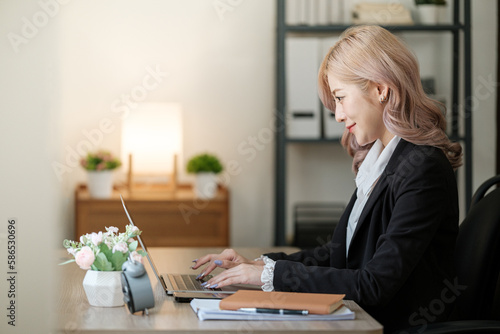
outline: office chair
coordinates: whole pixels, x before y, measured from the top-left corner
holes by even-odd
[[[491,187],[500,182],[500,174],[484,182],[476,191],[471,201],[471,206],[466,217],[460,226],[456,247],[455,261],[458,284],[466,287],[456,299],[456,315],[457,321],[430,324],[422,332],[422,328],[413,328],[401,332],[434,334],[455,333],[500,333],[500,199],[500,188],[497,188],[486,194]]]

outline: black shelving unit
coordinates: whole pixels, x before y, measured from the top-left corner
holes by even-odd
[[[471,98],[472,94],[471,57],[471,0],[453,0],[453,23],[440,25],[385,26],[383,27],[394,32],[412,32],[451,33],[453,53],[451,62],[452,70],[452,97],[450,138],[461,142],[464,150],[464,167],[465,202],[466,208],[469,207],[473,191],[472,186],[472,129]],[[288,144],[298,143],[321,144],[338,143],[339,139],[291,139],[286,137],[286,124],[285,53],[285,41],[288,34],[298,35],[302,34],[307,35],[337,34],[347,29],[350,25],[324,25],[320,26],[298,25],[287,25],[285,19],[286,5],[284,0],[277,0],[277,78],[276,82],[277,106],[275,168],[275,246],[281,246],[286,245],[286,174],[287,170],[286,161],[286,148]],[[460,134],[461,118],[464,123],[463,135]],[[463,78],[463,86],[460,85],[460,78]]]

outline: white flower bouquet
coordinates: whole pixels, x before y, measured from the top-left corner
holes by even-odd
[[[97,271],[121,271],[123,263],[130,257],[134,260],[142,263],[142,257],[147,254],[142,250],[137,251],[138,243],[134,238],[143,233],[135,226],[127,224],[125,233],[118,233],[118,228],[114,227],[106,227],[106,232],[102,232],[87,234],[80,237],[80,243],[66,239],[62,244],[74,258],[61,264],[61,265],[74,262],[82,269],[87,270],[89,269]]]

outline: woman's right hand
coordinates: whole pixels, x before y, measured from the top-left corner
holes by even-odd
[[[242,256],[232,249],[225,249],[222,253],[218,254],[208,254],[198,259],[194,260],[195,264],[191,268],[195,270],[206,264],[208,265],[206,267],[198,277],[200,279],[212,272],[216,267],[220,267],[226,269],[232,268],[239,265],[243,263],[252,264],[264,263],[261,261],[253,261],[246,258]]]

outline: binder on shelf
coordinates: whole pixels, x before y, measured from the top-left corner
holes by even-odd
[[[336,139],[342,137],[345,128],[345,124],[337,122],[334,115],[331,110],[328,109],[321,105],[323,117],[323,132],[324,138],[331,139]],[[339,37],[330,37],[321,39],[320,43],[320,47],[321,59],[319,60],[320,64],[328,52],[331,47],[338,41]]]
[[[287,137],[293,139],[319,139],[321,136],[321,112],[320,103],[317,90],[317,75],[319,67],[319,40],[316,38],[300,37],[291,37],[286,40],[286,87]]]
[[[287,25],[307,25],[312,26],[317,25],[344,24],[344,0],[286,0],[286,16],[285,20]]]
[[[344,11],[344,0],[339,0],[337,1],[328,1],[327,7],[328,19],[328,23],[334,25],[345,24]]]
[[[318,25],[328,25],[330,22],[330,8],[332,4],[331,4],[330,0],[315,0],[316,2],[315,10],[317,16],[316,21]]]
[[[287,0],[286,13],[286,23],[289,25],[303,25],[308,24],[309,17],[309,10],[307,2],[303,0]]]
[[[328,109],[323,106],[323,119],[324,137],[327,139],[334,139],[341,138],[345,130],[345,123],[338,123],[335,118],[335,115]]]

